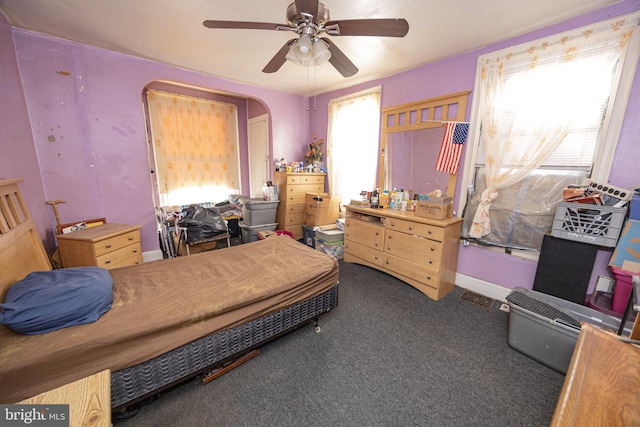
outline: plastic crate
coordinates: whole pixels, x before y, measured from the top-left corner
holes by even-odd
[[[239,224],[241,231],[242,239],[243,243],[248,243],[258,241],[258,233],[261,231],[276,230],[278,224],[276,223],[260,225],[252,226],[246,225],[242,220]]]
[[[274,223],[276,219],[276,214],[279,201],[266,201],[262,199],[255,198],[241,199],[243,214],[243,221],[245,225],[252,226],[270,224]]]
[[[619,237],[626,214],[626,207],[617,207],[603,206],[566,202],[560,202],[557,208],[552,227],[552,236],[565,239],[591,244],[608,247],[615,247]]]
[[[325,242],[317,237],[315,237],[315,250],[319,251],[325,254],[332,256],[338,260],[342,260],[344,255],[344,241]]]
[[[509,306],[508,335],[508,345],[521,353],[562,373],[566,373],[577,341],[582,322],[590,323],[615,333],[620,327],[621,319],[606,314],[582,305],[539,292],[519,287],[515,287],[506,298]],[[634,322],[626,321],[623,335],[629,336]]]
[[[315,249],[315,233],[313,227],[305,226],[307,225],[302,224],[303,232],[304,234],[303,241],[306,245],[311,247]]]

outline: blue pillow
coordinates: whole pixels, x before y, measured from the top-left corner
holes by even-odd
[[[71,326],[94,322],[103,314],[110,310],[113,299],[113,280],[107,269],[96,267],[76,267],[48,271],[32,272],[22,280],[15,283],[8,289],[5,300],[0,306],[0,324],[4,324],[13,331],[23,334],[40,334]]]

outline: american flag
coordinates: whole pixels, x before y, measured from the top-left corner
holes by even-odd
[[[464,144],[468,133],[469,127],[468,123],[447,122],[446,129],[442,142],[435,169],[440,171],[447,172],[451,174],[456,174]]]

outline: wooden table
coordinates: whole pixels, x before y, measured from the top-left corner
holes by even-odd
[[[637,346],[620,341],[616,335],[585,322],[582,326],[578,339],[552,421],[552,426],[621,426],[640,425],[640,350]]]
[[[84,426],[107,427],[111,426],[110,375],[110,370],[105,370],[98,373],[49,391],[40,394],[17,403],[22,404],[69,404],[69,426]]]

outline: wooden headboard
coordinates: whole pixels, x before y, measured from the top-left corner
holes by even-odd
[[[4,297],[9,286],[22,279],[30,272],[51,270],[51,265],[41,240],[26,207],[18,186],[22,179],[14,179],[10,180],[0,180],[0,301],[4,301]]]

